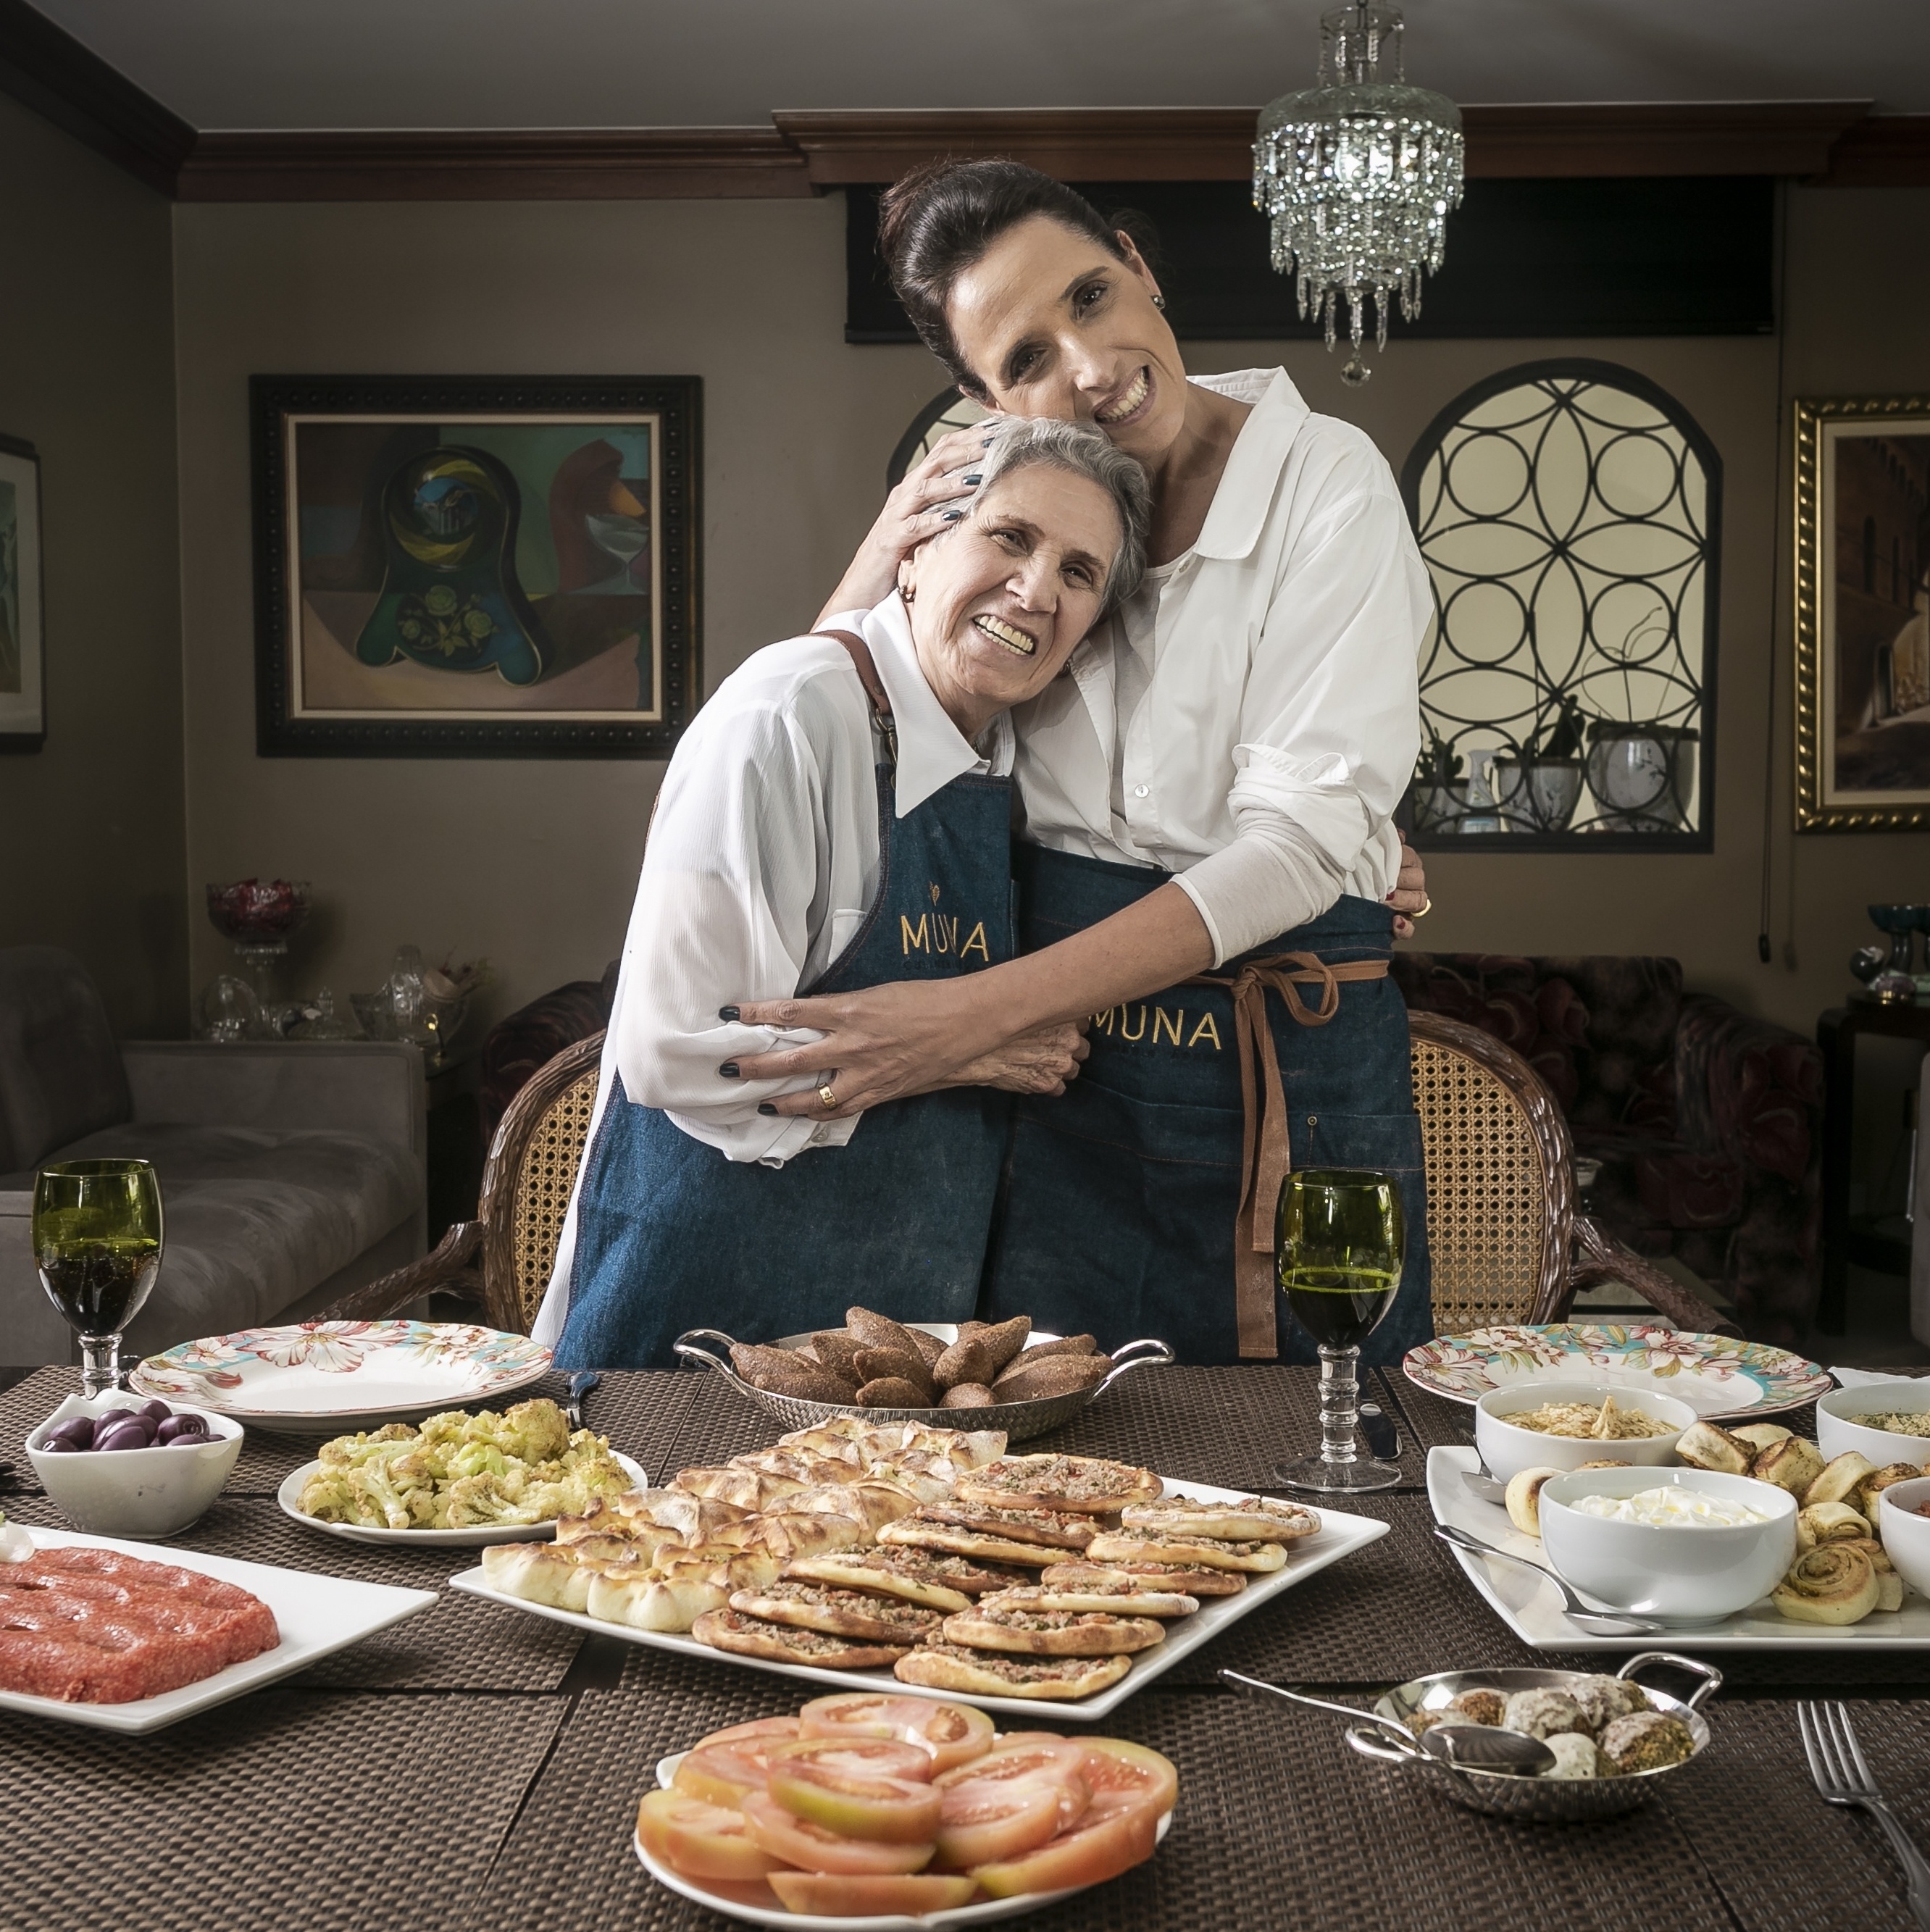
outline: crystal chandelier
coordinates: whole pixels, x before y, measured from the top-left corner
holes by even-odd
[[[1254,203],[1271,219],[1271,260],[1277,272],[1296,273],[1299,314],[1306,320],[1317,303],[1329,351],[1334,346],[1338,299],[1347,302],[1352,353],[1341,375],[1352,386],[1367,381],[1370,371],[1361,360],[1365,304],[1371,296],[1376,310],[1376,343],[1385,350],[1391,296],[1397,290],[1404,319],[1419,314],[1423,269],[1438,269],[1442,260],[1445,216],[1462,199],[1463,145],[1459,108],[1445,96],[1404,84],[1401,58],[1402,16],[1396,8],[1358,1],[1322,15],[1320,86],[1277,98],[1262,112],[1254,150]]]

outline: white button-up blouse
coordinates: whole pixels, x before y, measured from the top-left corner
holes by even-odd
[[[1408,784],[1419,748],[1417,655],[1431,610],[1430,588],[1389,466],[1364,432],[1310,411],[1283,369],[1193,379],[1250,404],[1198,540],[1181,557],[1154,572],[1123,612],[1079,646],[1065,676],[1015,713],[1017,778],[1029,840],[1053,850],[1172,871],[1208,927],[1218,964],[1318,915],[1345,892],[1378,901],[1395,884],[1400,854],[1391,815]]]

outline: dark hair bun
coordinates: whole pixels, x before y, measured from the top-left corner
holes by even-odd
[[[1127,259],[1116,231],[1124,227],[1143,254],[1151,238],[1142,216],[1106,218],[1078,191],[1033,168],[1007,159],[929,162],[911,171],[884,190],[879,203],[879,246],[893,287],[923,340],[967,392],[983,397],[983,382],[964,364],[950,328],[946,308],[956,280],[1007,230],[1033,217],[1047,216],[1104,248],[1118,260]]]

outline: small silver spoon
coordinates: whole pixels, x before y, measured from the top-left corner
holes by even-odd
[[[1421,1735],[1421,1748],[1430,1755],[1458,1768],[1526,1776],[1537,1776],[1555,1766],[1556,1755],[1546,1744],[1527,1735],[1490,1726],[1445,1724],[1433,1726]]]
[[[1505,1507],[1506,1497],[1505,1485],[1495,1478],[1483,1461],[1474,1471],[1462,1472],[1462,1480],[1467,1490],[1481,1500],[1495,1505]]]
[[[1561,1595],[1568,1619],[1597,1635],[1641,1635],[1660,1634],[1668,1627],[1655,1620],[1622,1613],[1595,1610],[1586,1605],[1566,1581],[1545,1566],[1490,1544],[1451,1524],[1436,1524],[1433,1533],[1445,1542],[1480,1554],[1513,1563],[1541,1575],[1553,1582]]]

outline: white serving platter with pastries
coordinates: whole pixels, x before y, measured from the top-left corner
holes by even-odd
[[[1559,1651],[1639,1652],[1670,1642],[1697,1651],[1918,1651],[1930,1646],[1930,1598],[1907,1593],[1901,1611],[1871,1614],[1856,1624],[1832,1626],[1795,1622],[1778,1614],[1767,1598],[1740,1612],[1714,1621],[1670,1624],[1662,1634],[1600,1634],[1583,1628],[1565,1616],[1555,1585],[1521,1568],[1450,1544],[1469,1582],[1514,1634],[1532,1648]],[[1479,1454],[1472,1447],[1437,1446],[1429,1450],[1427,1468],[1428,1496],[1436,1522],[1458,1527],[1496,1546],[1547,1568],[1547,1556],[1540,1542],[1514,1527],[1504,1508],[1475,1496],[1462,1478],[1480,1468]]]
[[[888,1669],[829,1669],[719,1650],[684,1632],[645,1630],[539,1603],[494,1588],[479,1565],[452,1577],[449,1587],[593,1634],[612,1636],[682,1656],[759,1670],[837,1689],[923,1696],[1006,1712],[1031,1721],[1026,1727],[1056,1722],[1089,1723],[1105,1718],[1132,1695],[1236,1622],[1388,1533],[1388,1523],[1337,1509],[1308,1509],[1320,1521],[1318,1532],[1289,1541],[1283,1568],[1251,1576],[1238,1594],[1204,1599],[1199,1611],[1171,1626],[1165,1640],[1135,1654],[1127,1674],[1109,1688],[1082,1700],[1004,1696],[907,1683]],[[1202,1502],[1235,1503],[1247,1492],[1164,1478],[1162,1499],[1185,1498]],[[1070,1558],[1078,1552],[1066,1550],[1056,1554]]]

